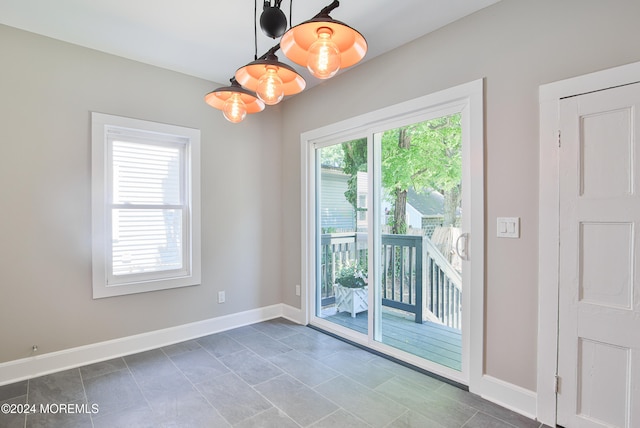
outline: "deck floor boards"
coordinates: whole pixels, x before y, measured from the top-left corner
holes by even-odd
[[[414,322],[413,316],[403,316],[398,313],[384,310],[382,314],[382,342],[396,348],[456,370],[461,370],[461,349],[462,345],[461,332],[443,325],[426,321],[422,324]],[[358,313],[355,318],[345,311],[326,316],[327,320],[367,335],[368,321],[368,311]]]

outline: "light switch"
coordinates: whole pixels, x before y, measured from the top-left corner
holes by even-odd
[[[520,238],[520,217],[497,217],[497,237],[504,238]]]

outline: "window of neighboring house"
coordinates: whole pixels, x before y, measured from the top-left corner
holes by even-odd
[[[96,113],[92,113],[92,208],[93,230],[93,297],[98,298],[200,284],[200,229],[199,160],[200,130]]]
[[[358,221],[361,222],[366,222],[367,220],[367,213],[366,209],[367,205],[367,195],[365,194],[359,194],[358,197],[358,213],[357,211],[358,217]]]

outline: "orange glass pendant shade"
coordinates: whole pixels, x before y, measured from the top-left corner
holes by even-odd
[[[256,60],[237,70],[235,76],[238,83],[249,90],[257,92],[258,97],[265,103],[269,105],[277,104],[284,96],[296,94],[304,90],[306,83],[304,79],[291,67],[286,64],[279,62],[275,54],[269,53],[265,59]]]
[[[222,111],[226,119],[233,123],[237,123],[243,120],[247,114],[252,114],[264,110],[265,105],[255,94],[239,85],[237,81],[233,80],[231,86],[218,88],[211,92],[205,95],[205,102],[211,106]]]
[[[327,15],[321,15],[298,25],[287,31],[283,36],[279,46],[287,58],[299,65],[307,67],[315,77],[324,78],[332,77],[337,70],[331,74],[330,70],[336,66],[330,65],[337,60],[332,58],[333,46],[339,53],[339,69],[349,67],[359,62],[365,55],[367,51],[367,42],[359,32],[345,24],[335,20]],[[332,74],[327,77],[322,76]]]

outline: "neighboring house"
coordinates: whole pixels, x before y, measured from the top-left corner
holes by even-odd
[[[368,219],[366,208],[368,201],[368,180],[366,172],[359,172],[357,182],[358,193],[357,202],[358,208],[364,208],[355,215],[353,207],[345,198],[348,176],[339,168],[322,167],[321,180],[322,185],[320,210],[323,231],[328,233],[335,232],[353,231],[357,220],[357,228],[366,227]],[[441,225],[444,208],[444,198],[439,192],[431,190],[419,193],[409,188],[407,208],[407,224],[410,228],[417,229],[428,227],[432,233],[434,226]],[[384,198],[381,205],[382,213],[386,223],[392,210],[392,204]]]
[[[444,196],[440,193],[434,190],[428,190],[418,193],[414,188],[409,189],[407,197],[408,201],[407,214],[408,218],[407,223],[412,227],[416,227],[424,229],[429,237],[431,237],[435,228],[439,226],[450,226],[444,224]],[[462,213],[459,207],[456,212],[457,221],[453,226],[459,227],[460,217]],[[417,222],[414,217],[414,212],[420,214],[420,226],[414,226]]]
[[[442,221],[444,210],[444,196],[435,190],[428,190],[419,193],[414,188],[409,188],[407,196],[407,204],[406,211],[407,217],[406,221],[409,228],[416,229],[427,229],[429,236],[433,232],[433,228],[442,225]],[[383,200],[382,205],[382,211],[387,221],[392,214],[392,204],[387,200]]]
[[[351,231],[355,231],[355,217],[352,205],[346,200],[345,195],[347,188],[347,175],[343,173],[340,168],[334,168],[322,167],[321,180],[322,185],[320,199],[321,221],[322,229],[324,233]]]
[[[412,208],[422,216],[427,216],[442,215],[444,212],[444,198],[442,194],[434,190],[426,190],[418,193],[414,188],[409,188],[407,196],[408,204],[412,206]]]

